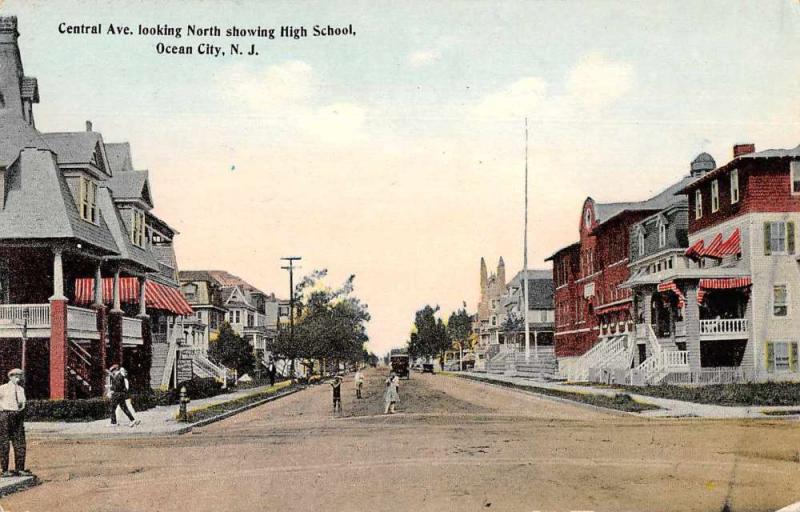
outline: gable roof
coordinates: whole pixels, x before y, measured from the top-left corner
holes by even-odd
[[[608,222],[627,211],[659,211],[680,202],[684,199],[680,192],[686,187],[701,178],[689,175],[676,182],[652,197],[643,201],[627,203],[619,203],[595,205],[596,212],[598,206],[603,207],[605,215],[603,216],[598,215],[598,225],[593,229],[596,230],[602,225]]]
[[[81,131],[83,132],[69,132],[43,133],[42,136],[57,157],[58,165],[71,164],[92,164],[107,175],[112,175],[105,162],[102,138],[98,132]]]
[[[106,143],[105,146],[106,155],[111,168],[114,173],[120,172],[131,171],[133,170],[130,144],[127,141],[122,143]]]
[[[109,186],[113,192],[114,200],[142,200],[152,208],[153,204],[150,196],[149,177],[148,171],[132,171],[117,172],[111,178],[107,180]]]

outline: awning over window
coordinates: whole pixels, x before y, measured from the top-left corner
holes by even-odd
[[[678,307],[682,309],[685,305],[685,297],[680,289],[677,285],[673,280],[669,280],[658,284],[657,289],[658,291],[663,293],[668,292],[672,292],[677,296],[678,300]]]
[[[188,316],[193,314],[192,308],[177,289],[148,280],[146,285],[145,292],[146,307],[168,311],[181,316]],[[119,280],[121,304],[139,304],[139,282],[137,277],[124,277]],[[94,303],[94,278],[78,278],[75,283],[75,303],[79,305],[88,305]],[[103,301],[107,306],[113,303],[113,278],[103,278],[102,284],[103,292]]]
[[[736,278],[724,278],[700,279],[698,293],[698,303],[702,303],[705,295],[708,290],[721,289],[730,289],[745,288],[752,285],[752,281],[751,277],[740,277]]]
[[[605,307],[599,306],[595,308],[594,312],[599,315],[607,314],[609,313],[623,311],[630,311],[631,305],[629,301],[626,301],[626,303],[609,306]]]
[[[741,236],[740,229],[736,228],[732,233],[728,239],[724,241],[721,233],[718,233],[706,247],[703,240],[699,240],[685,251],[685,256],[697,259],[703,257],[708,257],[720,259],[726,256],[735,255],[741,253]]]

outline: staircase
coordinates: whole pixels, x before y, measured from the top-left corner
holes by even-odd
[[[530,357],[526,360],[524,351],[516,354],[515,363],[515,375],[536,380],[551,380],[555,379],[557,368],[557,362],[553,347],[539,347],[536,351],[532,348],[530,353]]]
[[[81,397],[89,397],[92,393],[92,361],[91,354],[85,348],[75,341],[70,339],[68,343],[68,352],[67,371],[69,376],[72,393],[76,398]]]
[[[227,384],[229,372],[228,368],[211,360],[199,350],[192,353],[192,367],[194,375],[203,378],[212,378],[222,382],[223,388],[227,387]]]
[[[632,384],[656,385],[662,383],[666,377],[672,373],[685,373],[689,371],[688,351],[679,351],[672,340],[659,340],[656,336],[651,325],[645,327],[647,342],[652,355],[635,368],[631,369],[627,381]]]
[[[150,371],[150,379],[151,387],[155,389],[161,387],[165,370],[166,363],[169,350],[169,344],[165,341],[157,342],[155,339],[152,345],[152,359]]]
[[[591,349],[578,358],[569,371],[567,376],[568,380],[576,382],[585,381],[601,381],[614,380],[617,373],[622,371],[622,377],[630,370],[634,356],[635,340],[632,333],[626,332],[603,336]]]

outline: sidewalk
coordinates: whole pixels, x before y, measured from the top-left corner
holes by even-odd
[[[119,439],[168,435],[179,435],[190,431],[195,424],[179,422],[175,419],[181,406],[177,405],[159,406],[152,409],[135,413],[136,418],[141,419],[141,424],[135,427],[128,427],[129,421],[118,409],[117,413],[118,426],[110,427],[110,420],[106,419],[90,422],[25,422],[26,435],[30,438],[60,438],[79,439],[86,438]],[[197,409],[235,400],[253,394],[265,391],[271,386],[265,385],[223,394],[208,398],[191,401],[188,405],[189,410]],[[283,395],[283,390],[278,390],[274,396],[279,396]]]
[[[629,392],[621,388],[614,388],[563,384],[551,382],[536,381],[532,379],[484,373],[464,372],[456,375],[461,375],[499,382],[505,382],[528,388],[535,392],[536,388],[544,388],[576,393],[600,395],[612,397],[617,394],[622,393],[627,394],[637,401],[661,407],[657,410],[647,411],[635,414],[639,416],[656,417],[691,417],[735,419],[740,418],[785,419],[797,419],[799,415],[770,416],[763,413],[775,411],[800,410],[800,405],[792,406],[723,406],[697,403],[671,399],[653,397]]]

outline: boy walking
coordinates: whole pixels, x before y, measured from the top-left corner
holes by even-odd
[[[341,399],[341,388],[342,380],[340,376],[336,375],[331,383],[333,395],[333,411],[335,415],[338,407],[339,414],[343,413],[342,412]]]

